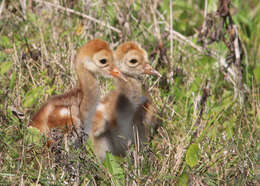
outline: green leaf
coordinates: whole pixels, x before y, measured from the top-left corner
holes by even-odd
[[[46,138],[45,137],[37,128],[33,127],[29,126],[31,127],[28,127],[27,132],[25,136],[25,142],[28,144],[33,144],[37,146],[41,146],[40,147],[46,142]]]
[[[0,76],[9,71],[12,66],[12,62],[5,62],[1,64],[0,65]]]
[[[12,47],[12,45],[10,39],[6,36],[0,36],[0,46],[2,46],[8,48]]]
[[[217,7],[217,1],[213,0],[209,0],[208,3],[208,7],[207,11],[209,12],[213,12],[216,11]]]
[[[16,78],[16,72],[13,72],[11,76],[10,85],[10,89],[13,91],[15,84],[16,80],[15,82]]]
[[[94,156],[93,147],[93,143],[91,139],[89,138],[88,137],[85,147],[88,153],[89,154]]]
[[[124,179],[124,174],[123,170],[120,165],[118,159],[118,157],[114,156],[110,153],[107,152],[106,157],[104,161],[104,165],[108,170],[111,175],[112,175],[114,183],[116,184],[114,185],[124,185],[123,181]]]
[[[30,12],[28,12],[27,17],[29,22],[33,23],[37,23],[37,17],[34,13]]]
[[[195,144],[191,144],[188,149],[186,155],[186,162],[191,168],[195,166],[198,162],[199,160],[199,148],[198,144],[194,143]]]
[[[179,177],[178,181],[178,185],[181,186],[187,186],[188,184],[188,178],[189,178],[187,174],[185,173],[184,173]]]
[[[257,83],[260,83],[260,66],[257,66],[254,71],[254,73]]]
[[[3,52],[0,51],[0,63],[4,61],[6,59],[7,55]]]
[[[203,56],[199,59],[199,63],[203,66],[205,66],[207,64],[211,64],[216,61],[212,58],[207,56]]]
[[[24,102],[23,103],[23,107],[31,107],[43,92],[43,89],[40,87],[36,87],[38,88],[35,88],[29,91],[25,96]]]

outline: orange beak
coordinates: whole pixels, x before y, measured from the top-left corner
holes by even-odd
[[[124,80],[126,83],[127,81],[127,80],[124,76],[119,70],[119,69],[115,67],[110,71],[110,75],[111,75],[117,78]]]
[[[161,74],[159,72],[152,68],[154,67],[150,66],[152,65],[146,64],[144,68],[144,73],[150,75],[155,75],[159,77],[161,77]]]

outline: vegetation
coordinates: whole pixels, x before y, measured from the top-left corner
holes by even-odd
[[[33,184],[48,185],[78,184],[103,185],[147,185],[258,185],[260,180],[260,65],[260,0],[241,1],[232,0],[230,6],[226,6],[230,0],[188,0],[166,0],[162,1],[142,0],[121,1],[117,0],[63,0],[47,1],[35,0],[29,1],[4,0],[0,2],[0,142],[0,185],[20,184],[25,185]],[[162,120],[150,143],[143,149],[133,147],[126,158],[120,158],[109,155],[103,164],[98,162],[91,149],[91,144],[78,148],[70,146],[70,152],[66,154],[62,140],[54,149],[28,142],[27,124],[33,114],[49,96],[62,93],[75,86],[76,78],[73,63],[75,51],[87,41],[95,37],[103,38],[114,47],[127,40],[136,40],[149,52],[152,65],[164,75],[161,79],[145,78],[144,83],[150,89],[155,104],[158,109],[158,117]],[[113,82],[101,79],[101,83],[103,95],[113,88]]]

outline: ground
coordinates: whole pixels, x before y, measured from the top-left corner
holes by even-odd
[[[232,0],[229,7],[229,0],[205,1],[194,0],[190,1],[175,0],[155,1],[130,0],[126,1],[113,0],[76,0],[70,1],[50,0],[46,1],[36,0],[28,1],[22,0],[18,1],[12,0],[0,2],[0,147],[0,185],[31,184],[49,185],[80,184],[101,185],[146,185],[258,185],[260,180],[260,91],[259,87],[260,81],[260,2],[256,0],[242,1]],[[104,39],[115,49],[117,45],[129,40],[134,40],[147,50],[151,64],[163,75],[160,79],[153,77],[145,77],[143,82],[151,94],[158,112],[156,116],[160,119],[160,124],[149,143],[142,149],[133,146],[126,158],[119,158],[108,154],[105,162],[101,163],[97,160],[91,148],[91,142],[78,148],[71,145],[69,153],[65,152],[61,136],[57,136],[57,143],[49,149],[42,143],[28,140],[28,134],[36,132],[27,130],[28,122],[32,116],[51,95],[61,94],[75,86],[77,79],[73,65],[73,60],[77,49],[87,41],[96,37]],[[113,81],[100,79],[103,96],[113,88]]]

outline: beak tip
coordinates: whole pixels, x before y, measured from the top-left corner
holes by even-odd
[[[126,82],[127,82],[127,80],[124,76],[120,71],[119,69],[115,68],[111,71],[110,70],[110,74],[115,77],[123,80]]]
[[[146,74],[158,76],[160,79],[162,76],[162,75],[150,65],[148,64],[147,63],[144,69],[144,73]]]

